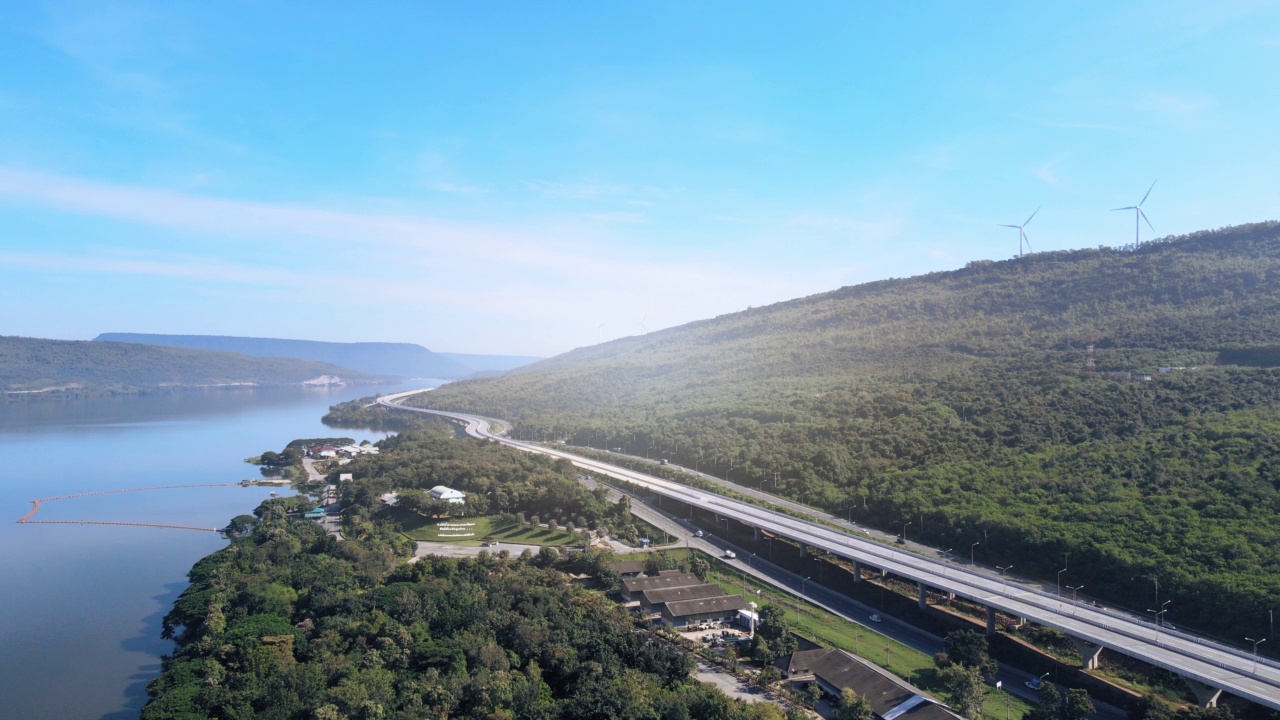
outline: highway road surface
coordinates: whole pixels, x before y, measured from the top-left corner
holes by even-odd
[[[1257,662],[1252,655],[1124,616],[1015,584],[935,559],[890,547],[842,531],[761,508],[751,504],[540,445],[513,440],[490,432],[492,420],[471,414],[407,407],[398,403],[415,391],[384,396],[377,401],[384,406],[441,416],[462,424],[468,436],[495,441],[520,449],[571,460],[576,466],[639,485],[654,493],[677,500],[818,549],[875,567],[945,592],[952,592],[1016,617],[1022,617],[1116,652],[1126,654],[1210,687],[1219,689],[1280,711],[1280,667],[1268,662]]]

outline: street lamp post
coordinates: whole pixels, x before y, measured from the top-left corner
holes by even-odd
[[[1066,586],[1067,588],[1072,590],[1073,594],[1073,598],[1072,599],[1075,603],[1077,599],[1077,594],[1078,590],[1083,588],[1085,586],[1082,585],[1078,586]]]
[[[1067,568],[1064,567],[1062,570],[1058,571],[1057,575],[1056,588],[1056,594],[1061,598],[1061,574],[1067,571]]]
[[[907,527],[913,523],[912,521],[908,521],[904,523],[901,537],[904,542],[906,541],[906,537]]]
[[[977,546],[981,544],[981,541],[971,543],[971,566],[975,566],[974,557],[974,550]]]
[[[1011,569],[1013,566],[1012,564],[1008,566],[995,566],[1001,571],[1002,583],[1002,591],[1007,594],[1007,571]]]
[[[1171,603],[1171,600],[1166,600],[1161,606],[1160,610],[1156,611],[1148,608],[1148,612],[1152,612],[1155,618],[1156,627],[1155,638],[1156,643],[1158,644],[1160,630],[1162,623],[1162,618],[1167,611],[1167,605]]]
[[[806,584],[812,577],[805,577],[802,581],[802,597],[807,597]],[[798,618],[798,611],[797,616]]]
[[[1246,640],[1253,643],[1254,663],[1252,672],[1256,674],[1258,659],[1258,645],[1265,642],[1266,638],[1256,640],[1245,637]]]

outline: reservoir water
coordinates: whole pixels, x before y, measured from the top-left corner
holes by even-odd
[[[294,438],[340,436],[377,441],[384,433],[326,428],[319,420],[331,404],[375,393],[433,386],[436,382],[422,381],[402,387],[227,389],[66,401],[53,400],[0,405],[0,670],[0,717],[28,720],[135,719],[146,700],[145,683],[159,673],[160,657],[174,645],[160,638],[160,621],[186,583],[186,573],[195,561],[227,544],[217,533],[137,527],[15,524],[31,507],[31,499],[109,489],[230,482],[259,477],[258,469],[242,461],[267,449],[278,450]],[[232,516],[250,511],[272,491],[266,487],[219,487],[101,495],[44,503],[35,519],[129,521],[223,528]]]

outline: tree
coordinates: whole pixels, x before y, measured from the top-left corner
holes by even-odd
[[[810,720],[811,716],[805,709],[798,705],[792,705],[786,711],[785,716],[786,720]]]
[[[805,685],[801,692],[801,696],[806,705],[814,708],[823,697],[823,692],[817,681],[811,681]]]
[[[948,634],[949,648],[945,655],[949,662],[977,668],[983,677],[993,677],[998,670],[998,666],[990,657],[988,653],[989,649],[987,638],[981,633],[970,630],[953,631]]]
[[[756,676],[755,681],[757,685],[767,688],[782,679],[781,671],[774,665],[770,663],[766,663],[763,669]]]
[[[228,530],[234,534],[243,534],[252,531],[257,522],[257,518],[252,515],[241,514],[232,518],[228,525]]]
[[[1129,720],[1172,720],[1174,716],[1173,709],[1163,700],[1152,694],[1148,694],[1139,701],[1131,706],[1127,716]]]
[[[676,569],[677,564],[674,558],[668,553],[664,551],[654,553],[650,553],[645,560],[645,571],[646,575],[656,575],[659,571]]]
[[[980,715],[986,692],[986,687],[978,668],[954,663],[938,671],[938,676],[953,704],[960,713],[968,717],[976,717]]]
[[[1073,688],[1068,691],[1063,701],[1060,713],[1060,720],[1085,720],[1097,710],[1090,699],[1086,690],[1077,688]]]
[[[1059,715],[1062,703],[1061,696],[1056,686],[1051,683],[1043,683],[1040,690],[1037,705],[1024,715],[1023,720],[1059,720]]]
[[[762,663],[769,663],[775,659],[780,655],[772,646],[764,636],[757,632],[748,645],[748,652],[751,658]],[[770,665],[767,667],[774,667]]]
[[[838,720],[872,720],[874,712],[869,702],[850,688],[842,688],[839,706],[836,711],[834,717]]]
[[[705,581],[711,569],[711,563],[700,553],[695,553],[689,560],[690,571],[701,580]]]

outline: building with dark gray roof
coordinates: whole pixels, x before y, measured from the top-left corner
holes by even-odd
[[[642,591],[639,598],[642,607],[650,612],[661,612],[663,605],[675,601],[704,599],[723,596],[726,594],[718,584],[699,584],[673,588],[668,588]]]
[[[650,590],[667,589],[702,584],[701,580],[695,575],[688,573],[678,573],[660,575],[656,577],[644,577],[623,579],[621,590],[622,599],[626,602],[639,599],[640,593]]]
[[[733,621],[738,617],[738,613],[749,606],[742,595],[722,596],[717,597],[666,602],[661,612],[663,621],[677,627],[696,623],[720,621]]]
[[[877,668],[843,651],[827,649],[815,649],[791,653],[782,669],[786,677],[795,682],[815,681],[826,694],[838,698],[844,688],[849,688],[868,701],[877,717],[883,720],[956,720],[961,717],[932,699],[919,695],[917,691]]]

